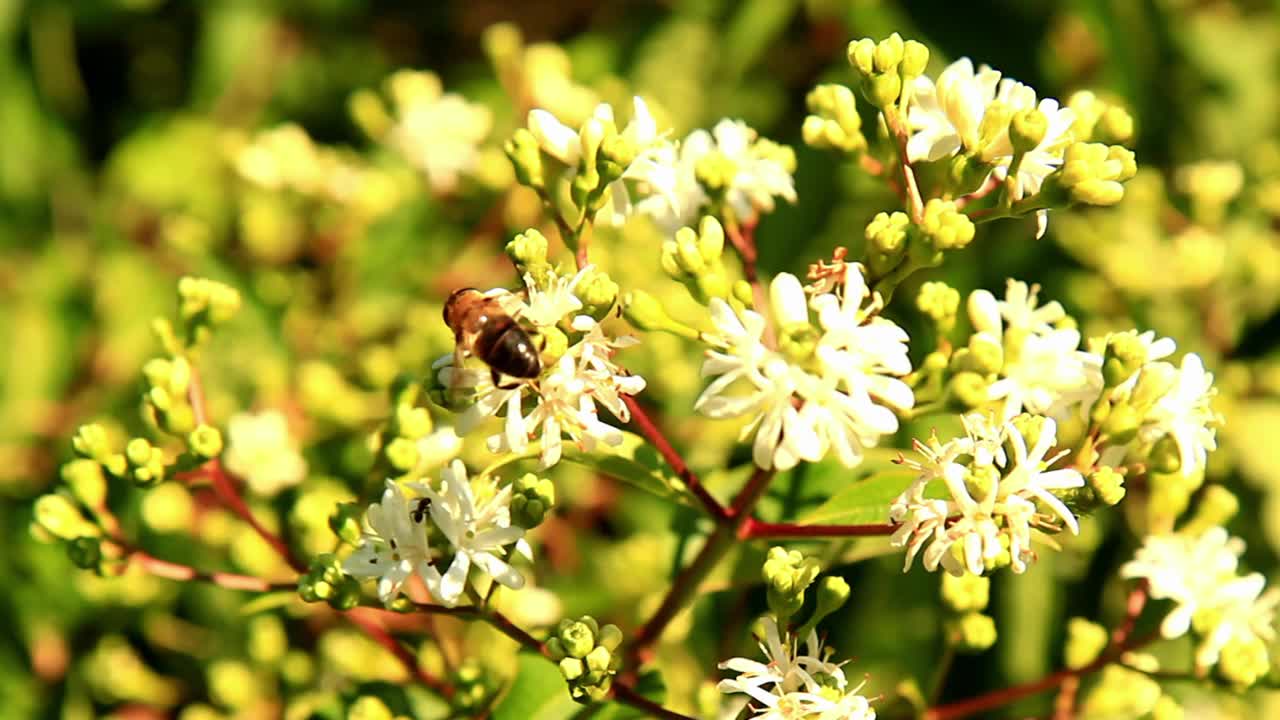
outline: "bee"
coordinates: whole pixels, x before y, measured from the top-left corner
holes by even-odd
[[[500,385],[499,380],[502,375],[523,380],[537,378],[542,368],[538,350],[530,336],[502,307],[497,298],[488,296],[473,288],[463,288],[453,292],[445,303],[443,314],[445,322],[455,333],[455,365],[460,366],[464,354],[473,354],[489,366],[494,386],[509,390],[517,385]]]
[[[426,514],[430,509],[432,502],[431,498],[424,497],[418,499],[415,504],[414,509],[409,513],[414,523],[420,524],[424,522],[426,518]]]

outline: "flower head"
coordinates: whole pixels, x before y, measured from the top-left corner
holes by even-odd
[[[346,573],[360,579],[378,578],[377,591],[380,599],[386,604],[394,599],[405,582],[415,573],[425,578],[434,556],[429,541],[427,519],[416,511],[417,502],[406,495],[401,485],[388,480],[380,502],[370,505],[365,516],[366,529],[355,552],[346,559],[342,567]]]
[[[772,311],[781,338],[777,349],[765,344],[766,319],[754,310],[736,310],[723,300],[713,299],[710,308],[716,332],[704,335],[709,345],[701,374],[715,377],[695,403],[695,409],[713,418],[750,417],[742,438],[754,436],[753,457],[760,468],[790,469],[802,460],[814,462],[833,452],[844,465],[852,467],[861,461],[863,450],[876,444],[881,436],[897,431],[898,422],[892,408],[909,409],[914,401],[911,389],[898,377],[911,371],[904,330],[878,315],[879,301],[867,291],[859,264],[846,264],[839,283],[809,299],[796,277],[783,272],[771,283]]]
[[[1056,425],[1052,419],[1023,416],[1016,422],[1000,422],[976,412],[963,418],[966,434],[942,444],[935,436],[927,443],[916,442],[916,448],[923,460],[904,460],[903,465],[918,472],[917,479],[891,504],[890,519],[899,525],[890,542],[908,550],[903,569],[909,568],[917,554],[926,546],[922,559],[926,568],[934,571],[940,565],[953,575],[981,574],[1005,558],[1015,572],[1023,572],[1035,555],[1031,547],[1032,529],[1058,530],[1064,527],[1077,534],[1079,527],[1075,516],[1055,492],[1084,486],[1084,477],[1074,469],[1048,470],[1065,452],[1048,455],[1056,442]],[[935,479],[941,481],[950,497],[942,499],[925,497],[926,486]],[[1035,434],[1028,443],[1027,432]]]
[[[394,121],[385,137],[386,143],[400,153],[413,165],[425,173],[433,191],[445,194],[456,189],[462,176],[474,170],[479,157],[479,147],[492,129],[492,113],[484,106],[470,102],[460,94],[443,92],[438,78],[430,73],[403,71],[392,76],[388,81],[392,96]]]
[[[270,497],[301,482],[307,474],[307,465],[290,436],[286,417],[278,410],[267,410],[254,414],[240,412],[231,418],[228,425],[228,444],[222,460],[229,471],[242,478],[256,495]]]

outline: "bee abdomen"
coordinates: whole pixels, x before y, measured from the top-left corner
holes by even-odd
[[[541,365],[538,352],[531,338],[522,328],[509,318],[503,318],[507,321],[495,323],[486,328],[476,340],[475,345],[476,354],[494,369],[508,376],[519,378],[535,378],[541,373]]]

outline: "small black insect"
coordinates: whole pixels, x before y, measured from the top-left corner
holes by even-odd
[[[417,500],[414,508],[410,514],[413,521],[420,524],[425,521],[426,515],[430,508],[432,503],[431,499],[425,497]]]

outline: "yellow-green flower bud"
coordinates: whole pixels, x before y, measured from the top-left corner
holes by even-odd
[[[1000,140],[1009,132],[1013,114],[1013,110],[1007,103],[1000,101],[994,101],[988,105],[984,112],[978,131],[978,147],[968,149],[972,152],[976,153],[984,160],[990,161],[994,159],[987,150],[999,147]]]
[[[622,632],[616,625],[608,624],[600,628],[598,636],[598,644],[612,653],[621,645],[623,638]]]
[[[1067,636],[1064,649],[1064,659],[1068,669],[1078,670],[1090,664],[1099,657],[1109,642],[1109,633],[1104,627],[1083,618],[1076,617],[1069,620],[1067,627]]]
[[[63,482],[67,484],[73,494],[81,503],[90,508],[101,508],[105,502],[107,493],[107,483],[102,471],[102,467],[98,462],[87,459],[76,459],[68,462],[62,466],[60,474]]]
[[[1004,350],[1002,344],[985,334],[976,334],[969,337],[967,361],[965,368],[983,375],[988,375],[999,372],[1004,363]]]
[[[914,40],[908,40],[904,43],[902,55],[901,69],[902,75],[912,78],[922,75],[926,69],[930,55],[928,48],[923,44]]]
[[[945,250],[963,248],[971,242],[975,233],[974,224],[969,218],[957,209],[954,202],[934,198],[926,203],[921,227],[925,235],[936,249]]]
[[[347,714],[347,720],[393,720],[393,713],[380,698],[366,694],[356,699],[349,708]]]
[[[1146,364],[1140,371],[1131,395],[1131,403],[1137,408],[1146,409],[1151,407],[1168,393],[1173,387],[1178,377],[1178,372],[1170,363],[1160,362]]]
[[[188,446],[192,454],[200,458],[209,459],[219,456],[223,449],[223,439],[219,429],[209,425],[200,425],[188,434]]]
[[[989,383],[983,376],[973,372],[959,372],[952,378],[949,389],[951,395],[963,408],[968,409],[979,407],[988,401],[988,391]]]
[[[569,345],[569,340],[567,335],[557,327],[549,326],[541,329],[538,334],[542,344],[541,356],[544,367],[551,366],[567,352]]]
[[[1130,141],[1134,134],[1134,119],[1124,108],[1117,106],[1111,106],[1103,113],[1094,129],[1095,137],[1100,142],[1111,144],[1121,144]]]
[[[45,494],[37,500],[34,506],[34,517],[37,524],[53,536],[66,540],[70,540],[83,536],[94,536],[99,534],[97,528],[86,519],[70,499],[60,494]]]
[[[129,467],[129,474],[131,479],[140,486],[148,486],[156,484],[164,479],[165,469],[162,450],[153,446],[144,438],[134,438],[126,446],[125,454]]]
[[[363,533],[361,518],[363,513],[355,503],[342,503],[337,505],[328,520],[329,526],[335,534],[345,543],[352,545],[358,544]]]
[[[1097,500],[1108,506],[1114,506],[1122,500],[1126,493],[1123,476],[1113,468],[1105,466],[1099,468],[1088,475],[1087,480],[1089,486]]]
[[[941,596],[948,609],[955,613],[962,614],[985,610],[989,603],[990,591],[990,579],[981,575],[974,575],[967,573],[961,576],[956,576],[944,572],[941,583]]]
[[[73,564],[82,569],[97,569],[102,561],[101,539],[93,537],[79,537],[71,541],[67,547],[68,555]]]
[[[585,658],[587,667],[592,671],[602,673],[608,671],[611,660],[611,654],[609,650],[601,646],[596,646]]]
[[[703,216],[699,226],[697,245],[699,255],[709,264],[715,263],[722,257],[725,239],[724,231],[720,221],[713,216]]]
[[[608,312],[613,306],[618,297],[619,287],[604,271],[592,270],[585,274],[576,287],[575,293],[583,303],[585,312],[598,319]]]
[[[895,32],[888,37],[882,40],[876,45],[873,57],[875,72],[886,73],[897,69],[903,58],[904,50],[904,42],[899,34]]]
[[[880,211],[865,228],[865,235],[869,248],[877,252],[896,255],[901,253],[906,243],[907,231],[910,226],[910,219],[905,213],[899,212],[888,213]]]
[[[237,290],[225,284],[205,278],[187,276],[180,279],[178,286],[180,314],[184,321],[199,323],[206,320],[210,325],[220,325],[232,318],[239,309],[242,298]]]
[[[528,128],[518,128],[503,146],[503,150],[513,166],[517,181],[521,184],[536,189],[543,189],[545,185],[544,168],[541,150],[538,140]]]
[[[964,484],[971,497],[980,502],[987,497],[996,486],[1000,478],[1000,471],[991,465],[979,466],[968,467],[964,475]]]
[[[559,661],[559,667],[563,676],[569,681],[575,680],[582,676],[586,670],[585,665],[581,659],[571,657],[567,657]]]
[[[816,606],[812,616],[805,624],[810,627],[815,626],[824,619],[844,606],[850,597],[851,591],[850,586],[843,578],[836,576],[825,576],[817,583],[816,598]]]
[[[575,658],[585,658],[595,645],[594,631],[584,620],[562,622],[557,634],[563,644],[564,649],[568,656]]]
[[[1049,124],[1047,116],[1037,108],[1030,108],[1018,112],[1013,115],[1009,124],[1009,137],[1015,152],[1020,153],[1026,153],[1038,147],[1047,133]]]
[[[676,257],[682,269],[685,273],[696,275],[706,269],[706,262],[699,251],[697,233],[691,228],[685,227],[680,229],[675,233]]]
[[[744,280],[738,280],[733,283],[731,292],[732,298],[743,305],[746,309],[754,309],[754,293],[750,283]]]
[[[1104,354],[1103,375],[1107,387],[1115,387],[1128,379],[1142,368],[1147,358],[1147,347],[1139,338],[1136,332],[1116,333],[1108,337]]]
[[[1185,720],[1185,712],[1183,708],[1175,699],[1168,695],[1162,695],[1156,702],[1155,706],[1152,711],[1151,720]]]
[[[1108,439],[1109,443],[1116,445],[1125,445],[1136,436],[1142,421],[1141,413],[1129,403],[1119,403],[1112,406],[1102,426],[1102,431]]]
[[[902,80],[900,75],[895,72],[873,76],[868,83],[864,83],[864,91],[874,106],[883,109],[892,106],[901,94],[902,88]]]
[[[347,576],[334,586],[334,591],[327,599],[329,605],[336,610],[343,611],[349,610],[359,605],[362,593],[360,583],[354,578]]]
[[[555,504],[555,488],[551,480],[539,477],[531,473],[527,473],[512,483],[513,494],[510,505],[511,521],[515,526],[527,529],[538,527]]]
[[[994,621],[991,617],[978,612],[972,612],[948,621],[951,639],[958,652],[967,653],[981,653],[994,645],[997,638],[997,631]]]
[[[98,424],[87,424],[79,427],[72,441],[74,451],[82,457],[104,463],[109,458],[113,451],[105,428]]]
[[[778,616],[780,623],[793,615],[803,606],[805,590],[816,578],[821,569],[819,563],[811,558],[806,558],[797,551],[788,552],[783,547],[775,547],[770,549],[762,569],[762,574],[767,586],[767,598],[770,609]]]
[[[505,252],[518,267],[547,264],[548,242],[543,233],[531,228],[522,233],[518,234],[505,245]]]
[[[1157,440],[1152,448],[1149,459],[1149,466],[1155,473],[1178,473],[1181,469],[1181,455],[1175,438],[1171,435],[1166,435]]]
[[[874,41],[868,38],[864,38],[859,40],[850,42],[847,49],[847,54],[850,64],[863,75],[870,75],[875,71],[874,60],[876,45]]]
[[[823,149],[833,148],[849,152],[866,150],[867,142],[861,130],[861,118],[857,111],[854,94],[848,87],[836,84],[823,84],[815,87],[806,97],[806,103],[811,115],[806,117],[802,129],[804,141],[812,147]]]
[[[1096,205],[1113,205],[1123,198],[1124,189],[1121,183],[1133,177],[1136,172],[1136,165],[1132,152],[1120,146],[1110,146],[1094,143],[1075,143],[1067,148],[1058,181],[1069,191],[1073,201]]]
[[[931,281],[922,284],[916,302],[917,308],[934,322],[940,333],[944,334],[953,329],[956,321],[960,299],[960,295],[958,291],[942,281]]]
[[[1024,438],[1027,447],[1033,447],[1038,444],[1045,427],[1046,419],[1044,416],[1022,413],[1012,419],[1012,423],[1014,427]]]
[[[736,163],[721,151],[710,151],[698,160],[695,166],[695,176],[697,180],[711,195],[716,196],[731,186],[739,170]]]
[[[1256,637],[1246,640],[1235,638],[1229,640],[1223,648],[1217,667],[1218,674],[1237,688],[1248,688],[1270,672],[1270,661],[1267,647],[1264,641]]]
[[[394,468],[402,473],[410,472],[417,464],[419,459],[419,451],[415,441],[402,437],[396,437],[387,444],[384,450],[386,459]]]
[[[637,156],[639,149],[635,144],[615,131],[606,135],[601,145],[598,162],[602,183],[610,183],[620,178],[627,168]]]
[[[348,113],[354,124],[370,138],[376,140],[382,139],[394,123],[385,104],[375,91],[367,89],[362,89],[355,92],[349,99],[347,105]]]
[[[652,295],[642,290],[630,290],[623,298],[623,314],[631,324],[643,330],[670,332],[694,340],[699,336],[696,330],[671,318],[661,303]]]

